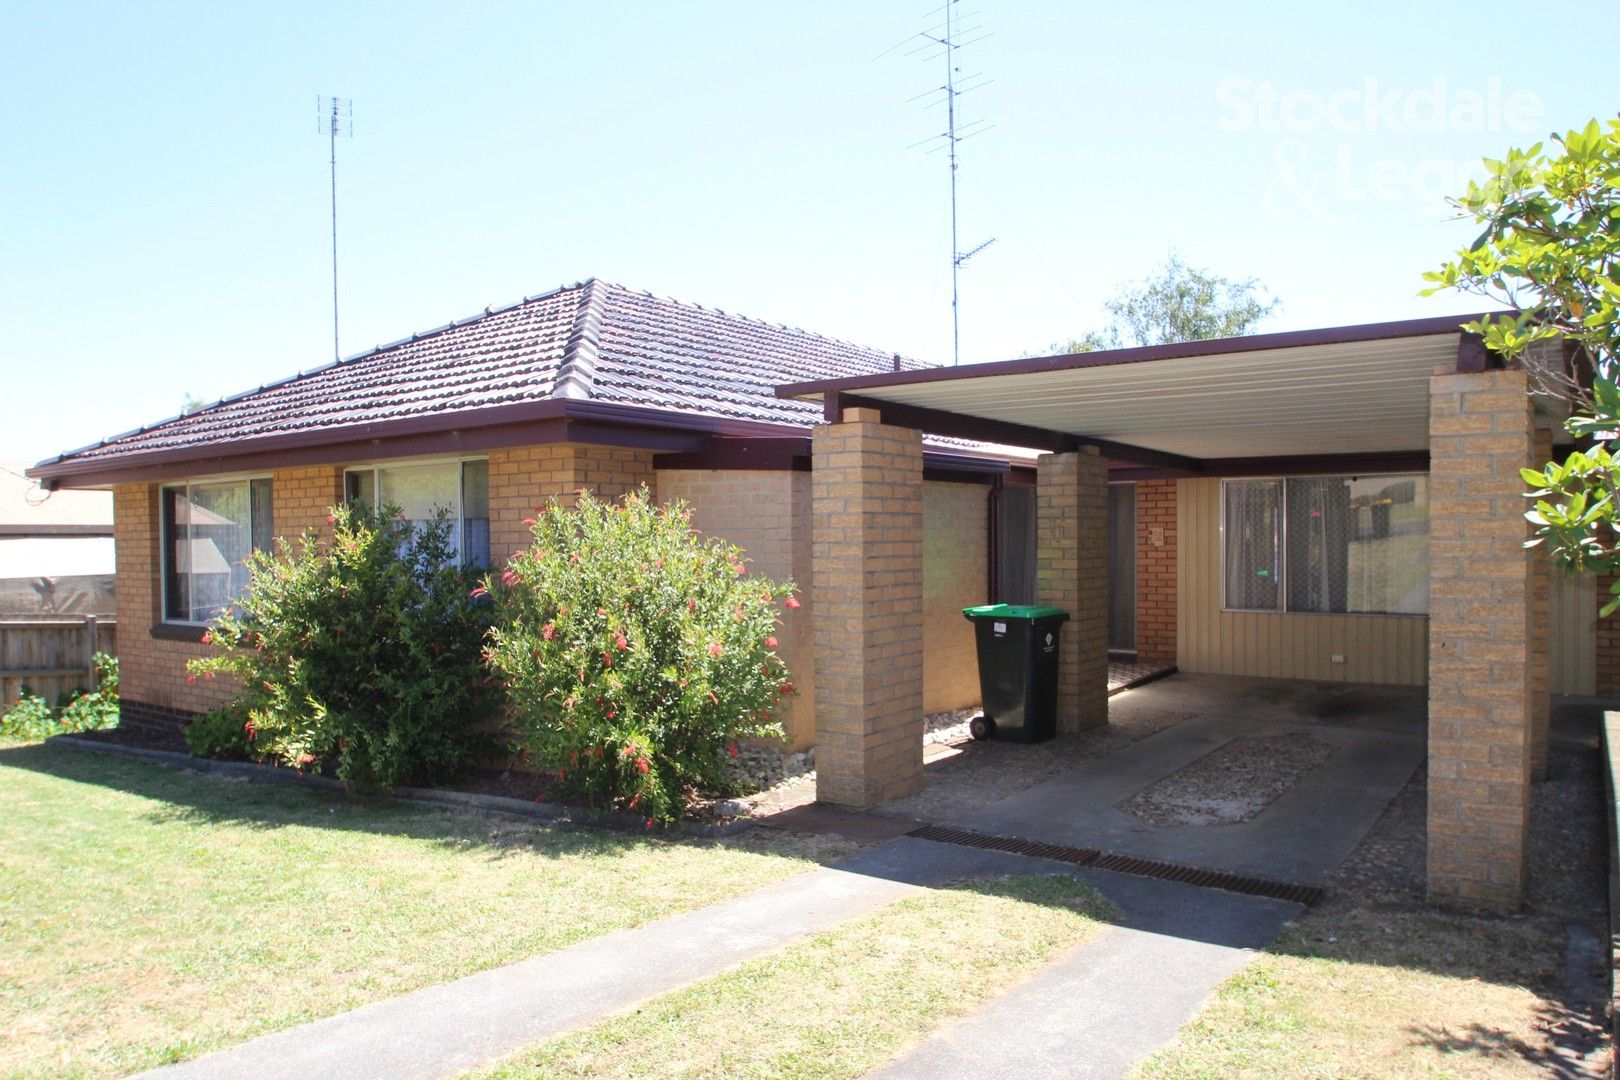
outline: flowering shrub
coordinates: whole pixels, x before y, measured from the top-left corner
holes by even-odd
[[[203,640],[218,647],[214,655],[189,662],[190,679],[235,675],[243,690],[235,703],[253,757],[316,770],[330,763],[343,782],[389,790],[405,781],[430,782],[450,776],[496,746],[487,728],[499,705],[498,689],[483,667],[481,654],[488,609],[468,597],[476,577],[460,564],[449,543],[450,527],[445,514],[416,529],[391,507],[375,513],[359,506],[335,509],[329,545],[308,534],[296,545],[281,541],[275,551],[252,554],[250,585],[238,608],[218,615]]]
[[[98,651],[93,658],[99,682],[98,690],[87,692],[82,690],[58,699],[59,708],[53,708],[45,699],[23,688],[19,696],[0,717],[0,737],[33,740],[40,740],[53,735],[103,729],[116,726],[119,717],[118,700],[119,663],[116,658]]]
[[[506,570],[483,585],[497,607],[488,662],[508,686],[510,719],[534,766],[553,772],[563,790],[583,795],[594,804],[646,814],[648,825],[677,818],[693,789],[723,790],[729,785],[723,759],[737,754],[736,739],[783,734],[773,717],[777,702],[794,689],[776,652],[777,601],[796,608],[792,587],[748,574],[741,548],[695,534],[683,505],[653,507],[645,487],[616,505],[598,501],[582,490],[573,510],[554,501],[532,520],[532,546],[513,554]]]

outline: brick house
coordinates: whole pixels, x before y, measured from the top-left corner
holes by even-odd
[[[229,692],[217,683],[186,683],[184,663],[204,651],[199,639],[209,616],[246,582],[240,558],[281,538],[322,531],[331,506],[353,498],[397,503],[416,518],[443,504],[455,511],[457,543],[468,560],[498,563],[528,536],[520,521],[548,499],[586,488],[609,498],[645,485],[660,499],[682,498],[692,506],[696,527],[744,546],[757,572],[799,582],[804,606],[782,629],[782,654],[803,688],[783,718],[792,750],[816,743],[810,631],[816,594],[811,547],[810,429],[821,416],[817,406],[775,397],[775,384],[918,367],[916,362],[804,332],[590,280],[484,312],[43,462],[30,473],[49,487],[110,489],[114,493],[122,682],[126,722],[172,724],[221,704]],[[979,697],[972,632],[958,611],[991,596],[992,517],[999,493],[1033,483],[1032,459],[943,438],[924,446],[916,545],[924,565],[920,610],[926,626],[917,657],[928,688],[919,706],[929,713],[971,706]]]

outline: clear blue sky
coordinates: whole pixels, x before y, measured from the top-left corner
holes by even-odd
[[[6,100],[0,168],[0,356],[5,402],[0,458],[38,459],[175,413],[187,392],[211,400],[331,359],[326,143],[314,128],[317,93],[353,98],[356,138],[338,145],[344,354],[590,275],[943,363],[950,359],[947,182],[943,160],[910,145],[944,128],[942,114],[906,100],[944,81],[941,66],[883,51],[928,23],[931,2],[729,3],[331,4],[8,4],[0,12],[0,85]],[[995,128],[962,146],[962,246],[998,239],[963,272],[963,360],[1005,359],[1099,325],[1102,301],[1177,249],[1189,263],[1265,282],[1284,302],[1271,330],[1468,311],[1464,298],[1419,299],[1420,275],[1472,234],[1442,203],[1479,158],[1620,108],[1620,89],[1595,43],[1611,41],[1620,16],[1587,13],[1581,41],[1522,47],[1523,4],[1093,4],[963,0],[994,36],[964,51],[963,66],[995,80],[962,103]]]

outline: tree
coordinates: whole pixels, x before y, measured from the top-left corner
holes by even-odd
[[[1264,287],[1255,279],[1234,280],[1188,265],[1173,253],[1153,274],[1104,303],[1111,317],[1107,327],[1050,347],[1053,353],[1072,353],[1127,346],[1141,346],[1245,335],[1280,306],[1278,299],[1261,299]]]
[[[1488,177],[1452,203],[1485,228],[1473,244],[1425,278],[1434,284],[1426,292],[1453,289],[1477,295],[1513,310],[1464,325],[1482,336],[1486,348],[1529,371],[1534,392],[1558,394],[1572,404],[1565,427],[1578,441],[1578,448],[1563,461],[1523,471],[1535,507],[1526,514],[1538,533],[1531,544],[1546,544],[1557,562],[1572,571],[1620,572],[1620,511],[1615,502],[1615,454],[1620,442],[1620,284],[1620,120],[1594,121],[1552,139],[1555,149],[1547,154],[1540,143],[1484,163]],[[1620,585],[1617,581],[1603,615],[1620,608]],[[1557,363],[1546,360],[1548,352],[1558,352]]]

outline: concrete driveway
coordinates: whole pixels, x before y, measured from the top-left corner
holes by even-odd
[[[956,827],[1306,885],[1319,885],[1351,852],[1425,758],[1426,697],[1422,689],[1271,680],[1183,674],[1155,682],[1112,698],[1113,728],[1040,745],[972,745],[955,758],[929,766],[926,792],[880,810]],[[1017,785],[1020,768],[1031,782]]]

